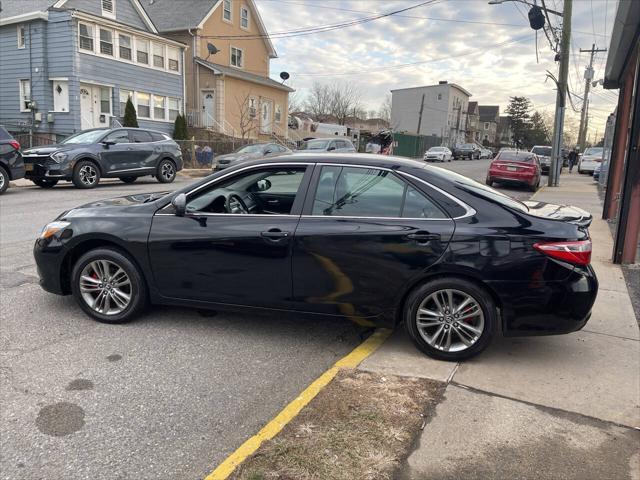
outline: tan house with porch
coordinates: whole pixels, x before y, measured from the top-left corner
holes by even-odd
[[[261,18],[254,0],[143,0],[142,4],[160,33],[165,36],[186,44],[184,68],[187,125],[206,128],[217,132],[244,138],[287,137],[288,94],[294,90],[270,78],[270,61],[277,56]]]

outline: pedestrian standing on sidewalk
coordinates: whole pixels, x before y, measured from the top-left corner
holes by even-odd
[[[578,156],[575,148],[573,149],[572,149],[568,156],[569,172],[570,174],[572,171],[572,169],[574,165],[577,161]]]

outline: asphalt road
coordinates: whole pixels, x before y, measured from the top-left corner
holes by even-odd
[[[363,332],[348,322],[308,320],[277,315],[233,315],[202,316],[194,310],[172,308],[155,308],[133,323],[118,326],[99,324],[86,317],[69,297],[59,297],[45,292],[39,287],[31,249],[41,227],[65,210],[82,203],[128,194],[168,189],[150,179],[130,185],[109,181],[94,190],[78,190],[65,183],[47,191],[34,186],[10,188],[0,199],[0,479],[197,479],[203,477],[280,410],[322,372],[357,345]],[[489,161],[455,161],[444,166],[482,182]],[[522,199],[529,197],[528,191],[503,190]],[[192,180],[179,177],[170,188],[176,188]]]

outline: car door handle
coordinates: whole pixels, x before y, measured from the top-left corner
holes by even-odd
[[[260,235],[264,238],[265,238],[273,240],[277,240],[285,238],[289,238],[290,232],[283,231],[277,228],[273,228],[266,231],[261,232]]]
[[[412,233],[407,235],[407,238],[417,241],[419,243],[425,243],[434,240],[440,240],[440,234],[432,234],[428,232],[418,231],[419,232]]]
[[[275,199],[271,199],[273,200],[267,200],[267,203],[273,205],[279,204],[279,200]]]

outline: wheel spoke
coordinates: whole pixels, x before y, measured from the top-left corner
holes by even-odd
[[[473,336],[472,338],[468,332],[463,332],[460,328],[456,328],[456,332],[461,341],[467,346],[467,347],[472,345],[473,341]]]
[[[456,308],[453,312],[454,314],[458,313],[463,309],[471,302],[474,301],[470,298],[472,297],[466,297],[464,301],[459,305]]]
[[[459,325],[459,327],[463,328],[473,333],[474,334],[479,336],[482,332],[477,328],[464,322],[461,322],[457,325]]]
[[[443,348],[445,351],[449,351],[449,350],[451,346],[451,337],[452,335],[451,330],[453,329],[449,328],[446,332],[446,339],[445,344]]]
[[[437,340],[440,335],[444,330],[444,325],[441,325],[438,329],[433,335],[432,337],[428,337],[427,341],[430,345],[438,347],[437,346]]]
[[[418,311],[418,316],[423,316],[436,317],[436,318],[441,316],[441,314],[425,308],[420,308]]]
[[[441,321],[436,319],[434,320],[426,320],[418,319],[417,322],[418,326],[422,328],[427,328],[440,325],[444,322]]]
[[[120,309],[124,309],[128,304],[130,300],[130,296],[127,294],[117,289],[111,289],[110,295],[114,302]]]
[[[86,292],[97,292],[101,290],[100,281],[89,276],[83,275],[81,278],[80,287],[81,291]]]
[[[481,310],[477,304],[474,304],[471,310],[468,311],[461,315],[458,319],[459,320],[463,320],[471,318],[478,316],[481,312]]]

